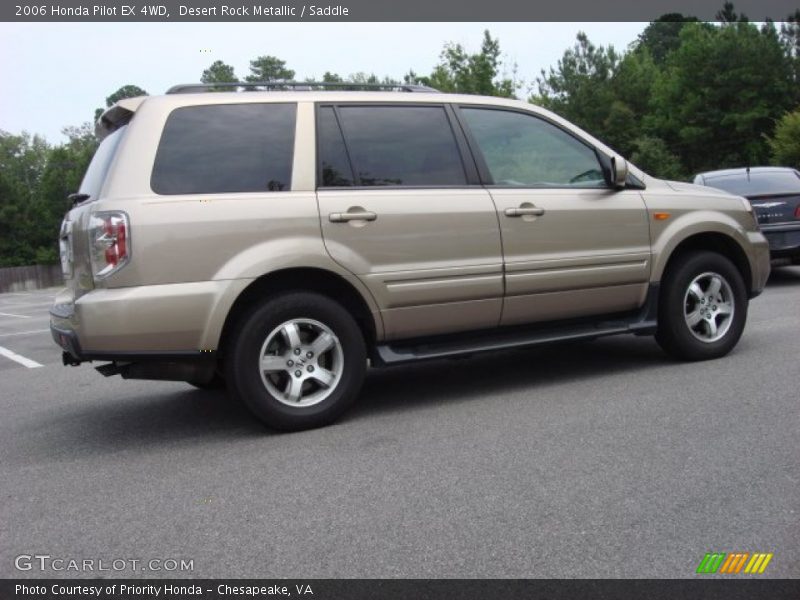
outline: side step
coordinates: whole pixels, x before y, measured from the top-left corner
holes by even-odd
[[[656,320],[637,320],[626,321],[611,321],[566,325],[558,327],[524,328],[513,328],[489,332],[475,333],[468,337],[462,335],[449,338],[441,337],[436,340],[399,342],[379,345],[375,348],[378,360],[385,365],[393,365],[422,360],[441,358],[544,344],[562,341],[588,339],[628,333],[642,335],[649,335],[656,332]]]

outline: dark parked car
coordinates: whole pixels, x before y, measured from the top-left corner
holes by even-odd
[[[752,167],[705,172],[697,175],[694,180],[695,184],[714,187],[747,198],[753,206],[760,228],[769,242],[771,257],[774,265],[800,264],[800,172],[792,168],[778,167]]]

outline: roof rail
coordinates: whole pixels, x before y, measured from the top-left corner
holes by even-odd
[[[312,91],[316,89],[337,89],[341,90],[362,89],[377,91],[383,90],[388,91],[417,92],[440,92],[437,89],[423,85],[409,84],[389,84],[342,82],[306,82],[273,80],[275,81],[246,82],[231,82],[184,84],[175,85],[167,90],[166,94],[194,93],[218,91],[229,88],[233,91]]]

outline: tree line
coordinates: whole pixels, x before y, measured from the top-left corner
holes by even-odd
[[[521,98],[549,109],[584,128],[652,175],[674,179],[688,179],[700,171],[749,165],[776,164],[800,168],[800,9],[779,25],[772,22],[756,25],[727,2],[712,24],[678,14],[668,14],[650,23],[628,48],[620,52],[611,46],[594,45],[583,32],[555,65],[529,81],[519,78],[516,65],[505,62],[498,39],[485,31],[479,49],[473,53],[460,44],[446,43],[429,75],[409,71],[400,79],[361,72],[345,76],[325,71],[320,81],[343,84],[425,84],[441,91]],[[63,129],[68,141],[53,146],[37,135],[0,132],[0,267],[57,262],[57,230],[68,206],[67,195],[76,190],[97,145],[90,123]],[[200,80],[206,84],[295,80],[296,74],[284,60],[266,54],[250,61],[248,74],[240,79],[233,66],[217,60],[201,73]],[[123,98],[148,94],[136,85],[125,85],[105,99],[106,108]],[[98,108],[94,120],[105,110]]]

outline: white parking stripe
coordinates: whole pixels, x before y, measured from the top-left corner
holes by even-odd
[[[4,356],[28,368],[34,368],[43,367],[43,365],[37,362],[20,355],[4,347],[0,346],[0,355]]]
[[[9,333],[0,333],[0,338],[5,337],[20,336],[37,334],[51,331],[48,329],[41,329],[39,330],[32,330],[19,332]]]
[[[0,316],[4,316],[20,318],[24,318],[26,319],[31,318],[31,316],[21,315],[9,313],[6,313],[0,312]]]

